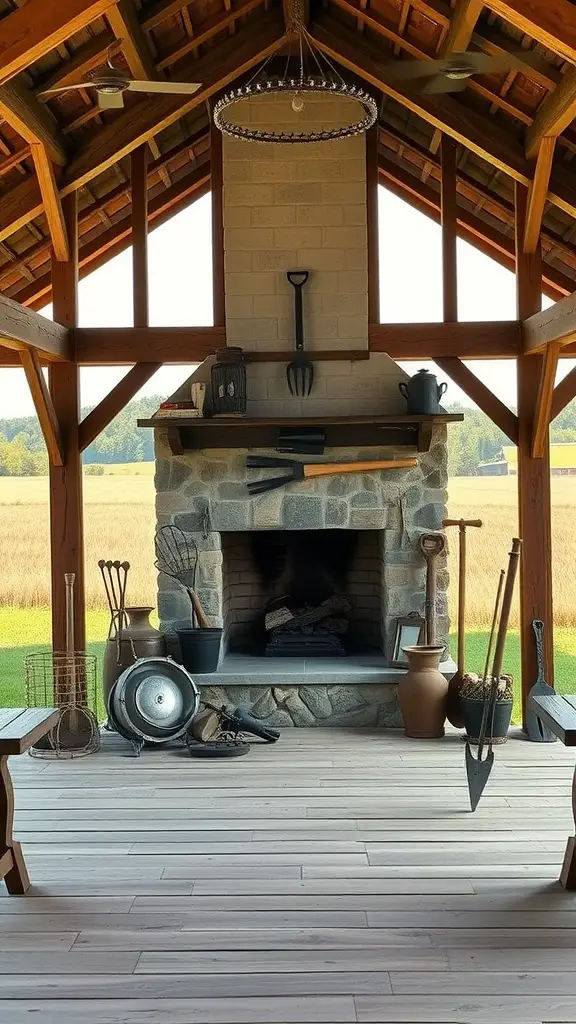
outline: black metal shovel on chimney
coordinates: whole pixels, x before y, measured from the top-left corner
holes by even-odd
[[[309,271],[288,271],[286,277],[294,288],[295,312],[295,332],[296,354],[295,359],[288,364],[286,368],[287,383],[291,394],[296,397],[307,397],[311,392],[314,381],[314,365],[304,355],[303,305],[302,290],[309,276]]]

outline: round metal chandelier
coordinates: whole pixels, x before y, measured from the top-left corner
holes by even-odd
[[[289,33],[296,45],[298,53],[298,68],[290,71],[290,53],[283,74],[269,75],[266,70],[268,63],[279,51],[284,41],[272,52],[247,83],[230,90],[217,101],[213,113],[214,124],[224,134],[247,141],[281,143],[303,143],[329,141],[364,133],[375,123],[378,113],[377,104],[373,97],[359,86],[347,83],[334,65],[320,50],[304,25],[302,0],[292,0]],[[343,97],[357,102],[359,116],[352,123],[338,125],[332,128],[295,131],[279,131],[234,123],[228,116],[230,109],[249,99],[267,95],[292,95],[292,108],[295,113],[303,113],[306,95]]]

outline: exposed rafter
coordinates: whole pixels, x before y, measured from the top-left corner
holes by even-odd
[[[32,156],[51,238],[54,256],[60,262],[69,260],[69,250],[67,234],[61,202],[53,166],[47,151],[42,144],[33,144],[32,149]]]
[[[43,100],[49,99],[45,95],[46,90],[58,87],[63,87],[85,80],[85,76],[91,71],[101,66],[105,61],[110,49],[114,52],[115,44],[115,38],[111,31],[105,30],[78,49],[70,60],[65,63],[38,87],[34,91],[38,99]]]
[[[512,133],[501,130],[491,118],[485,118],[448,96],[433,99],[412,92],[402,93],[397,84],[386,81],[383,74],[381,57],[377,48],[365,41],[357,42],[330,17],[322,16],[310,26],[316,40],[323,51],[410,110],[475,153],[488,163],[525,185],[529,185],[532,179],[531,169],[519,140],[515,140]],[[549,199],[576,217],[576,189],[563,173],[552,178]]]
[[[447,32],[438,54],[439,58],[445,58],[456,52],[465,51],[468,47],[483,6],[483,0],[456,0],[456,4],[453,10]],[[435,131],[430,148],[432,152],[437,152],[442,137],[440,131]]]
[[[538,157],[542,143],[549,138],[555,139],[569,126],[576,116],[576,68],[570,68],[565,74],[557,88],[548,95],[539,108],[533,123],[527,132],[526,141],[526,151],[527,155],[530,159]]]
[[[0,23],[0,84],[7,81],[68,39],[78,31],[105,13],[115,4],[116,0],[60,0],[56,3],[43,0],[29,0],[26,4],[6,16]]]
[[[568,0],[546,0],[542,3],[537,0],[485,0],[485,5],[496,14],[522,32],[532,37],[544,46],[571,62],[576,62],[576,7]]]
[[[530,186],[528,198],[524,244],[524,248],[527,253],[534,253],[539,244],[543,216],[548,194],[548,190],[552,167],[556,140],[552,137],[544,137],[541,142],[537,157],[533,180]]]
[[[576,291],[564,299],[524,320],[522,327],[523,341],[523,348],[526,355],[543,351],[550,343],[559,342],[564,346],[576,342]]]
[[[66,164],[68,145],[58,126],[55,117],[18,81],[11,81],[0,87],[0,115],[28,144],[41,144],[48,152],[52,160],[62,165]]]
[[[70,348],[69,331],[60,324],[48,319],[33,311],[25,308],[18,303],[4,296],[0,296],[0,346],[19,351],[27,349],[35,349],[39,355],[48,360],[64,360],[70,358]]]

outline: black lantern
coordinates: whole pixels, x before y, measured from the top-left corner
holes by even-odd
[[[240,347],[227,347],[216,350],[216,361],[212,367],[211,374],[213,415],[246,414],[246,370],[243,351]]]

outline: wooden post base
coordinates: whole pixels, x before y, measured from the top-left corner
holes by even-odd
[[[8,892],[12,895],[22,895],[30,888],[30,882],[20,844],[14,841],[12,832],[13,822],[14,800],[12,783],[8,768],[8,756],[0,756],[0,879],[4,878]]]
[[[568,890],[576,890],[576,835],[568,838],[562,869],[560,876],[560,883]]]

